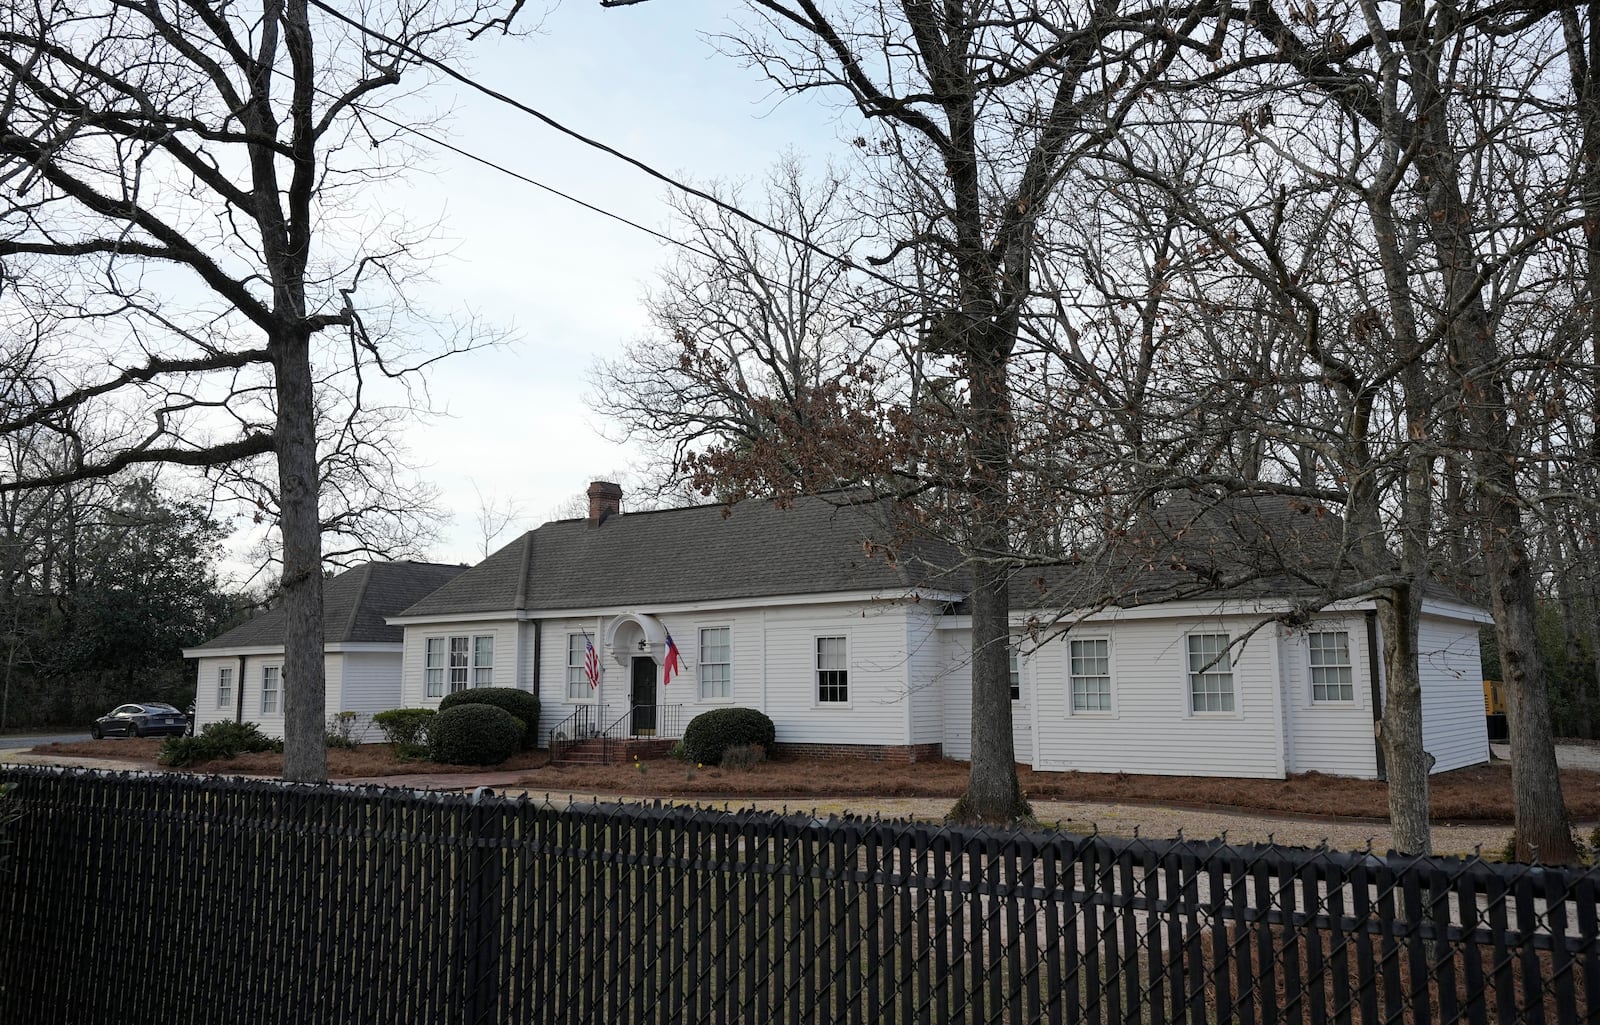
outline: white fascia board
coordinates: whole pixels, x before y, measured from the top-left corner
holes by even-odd
[[[881,591],[827,592],[818,594],[763,596],[691,602],[663,603],[633,603],[625,605],[540,609],[530,611],[449,616],[389,617],[386,621],[392,625],[455,623],[495,619],[540,620],[615,616],[626,613],[642,613],[659,616],[701,612],[819,605],[867,603],[893,605],[962,601],[966,596],[959,592],[912,591],[887,593]]]
[[[1038,617],[1042,629],[1058,629],[1076,622],[1103,624],[1107,622],[1164,619],[1200,619],[1226,617],[1272,617],[1295,611],[1297,604],[1289,601],[1241,600],[1215,602],[1191,601],[1156,603],[1128,608],[1110,607],[1081,615],[1066,610],[1047,622],[1037,611],[1012,610],[1009,622],[1012,628],[1025,628],[1030,618]],[[1375,607],[1372,598],[1334,601],[1313,611],[1311,615],[1335,614],[1366,610]],[[944,630],[970,629],[971,616],[941,616],[935,629]]]
[[[325,646],[325,653],[391,653],[398,654],[403,653],[404,647],[403,642],[348,642],[330,643]]]
[[[1494,620],[1491,612],[1482,608],[1462,602],[1443,599],[1424,597],[1421,606],[1422,615],[1458,620],[1464,620],[1483,625],[1492,624]]]
[[[281,655],[285,649],[282,645],[260,645],[220,648],[183,648],[182,653],[185,658],[194,658],[223,657],[232,658],[241,656],[274,655]]]
[[[393,616],[385,617],[386,624],[397,626],[513,621],[529,618],[526,613],[514,611],[498,611],[494,612],[484,612],[428,615],[424,616]]]

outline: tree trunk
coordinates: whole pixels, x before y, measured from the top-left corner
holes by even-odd
[[[972,561],[972,716],[971,759],[968,789],[949,814],[956,821],[998,823],[1032,818],[1017,779],[1009,686],[1010,614],[1009,567],[1005,559],[1011,551],[1009,489],[1011,423],[1006,364],[1010,345],[997,343],[996,337],[1003,329],[986,319],[979,337],[971,341],[968,359],[973,430],[973,463],[968,531]]]
[[[1461,191],[1458,154],[1453,142],[1442,80],[1441,46],[1421,46],[1409,53],[1409,83],[1418,100],[1416,162],[1427,230],[1438,259],[1452,319],[1448,330],[1449,366],[1457,378],[1464,415],[1462,429],[1479,483],[1476,507],[1507,700],[1511,747],[1517,857],[1529,858],[1536,849],[1545,861],[1567,863],[1577,858],[1554,754],[1548,703],[1548,682],[1536,635],[1534,583],[1527,556],[1527,533],[1521,517],[1517,454],[1500,354],[1479,282],[1480,267],[1471,231],[1478,219]],[[1431,29],[1437,39],[1449,39],[1455,29],[1452,15]],[[1426,38],[1419,9],[1408,5],[1410,23]]]
[[[280,527],[283,545],[282,597],[285,614],[285,651],[282,683],[284,708],[284,779],[319,783],[328,780],[325,717],[325,684],[320,527],[313,395],[308,336],[301,332],[276,344],[274,355],[278,409],[276,441],[280,497]]]
[[[1384,706],[1379,731],[1384,752],[1393,848],[1402,854],[1431,855],[1429,777],[1435,758],[1423,748],[1422,705],[1418,653],[1420,602],[1413,598],[1414,589],[1407,587],[1378,604],[1386,679]]]

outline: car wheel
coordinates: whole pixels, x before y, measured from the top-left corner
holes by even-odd
[[[143,734],[140,728],[137,724],[130,724],[127,735],[131,739],[142,738]]]
[[[91,724],[90,735],[92,739],[97,740],[103,739],[103,733],[98,723]]]

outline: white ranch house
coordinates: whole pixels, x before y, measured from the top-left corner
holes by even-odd
[[[363,564],[324,581],[324,639],[327,715],[349,710],[367,715],[400,706],[403,630],[386,622],[386,617],[406,608],[468,569],[461,565],[400,562]],[[268,736],[282,737],[283,724],[284,613],[281,607],[266,611],[204,644],[185,650],[184,655],[197,661],[196,728],[226,719],[257,722]]]
[[[616,734],[673,735],[701,710],[731,705],[759,708],[773,718],[783,748],[911,760],[970,756],[969,624],[961,575],[938,567],[953,562],[931,546],[887,562],[865,510],[807,497],[784,509],[765,501],[621,515],[617,486],[600,482],[590,488],[589,518],[545,523],[387,620],[403,633],[396,705],[430,707],[452,690],[485,685],[520,687],[540,695],[541,738],[609,728]],[[1382,691],[1377,626],[1371,599],[1348,599],[1282,625],[1274,618],[1307,602],[1317,566],[1338,564],[1338,519],[1289,501],[1256,499],[1206,508],[1178,501],[1163,508],[1144,550],[1108,550],[1083,565],[1019,571],[1013,583],[1015,745],[1018,761],[1042,770],[1269,777],[1309,771],[1368,777],[1382,774],[1373,731]],[[1425,744],[1440,772],[1488,760],[1477,633],[1487,614],[1441,592],[1426,598],[1422,649]],[[1120,595],[1118,605],[1078,605],[1075,594]],[[683,666],[668,683],[665,670],[669,634]],[[584,660],[591,642],[599,659],[598,681],[592,686]],[[1239,544],[1241,529],[1270,544]],[[1241,554],[1270,548],[1270,560]],[[1101,608],[1062,617],[1061,609]]]

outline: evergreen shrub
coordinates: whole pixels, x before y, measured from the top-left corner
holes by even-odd
[[[711,710],[695,717],[685,731],[682,743],[691,761],[708,765],[720,765],[729,748],[757,744],[764,750],[770,750],[775,741],[775,726],[769,717],[757,710],[738,707]]]
[[[522,749],[532,749],[536,744],[540,706],[537,696],[527,691],[509,687],[489,687],[459,691],[448,695],[440,701],[439,712],[464,704],[481,704],[499,707],[524,724],[525,733],[520,742]]]
[[[459,703],[438,712],[431,722],[428,730],[432,760],[443,763],[473,765],[493,765],[504,761],[521,748],[526,730],[523,722],[498,705]]]

